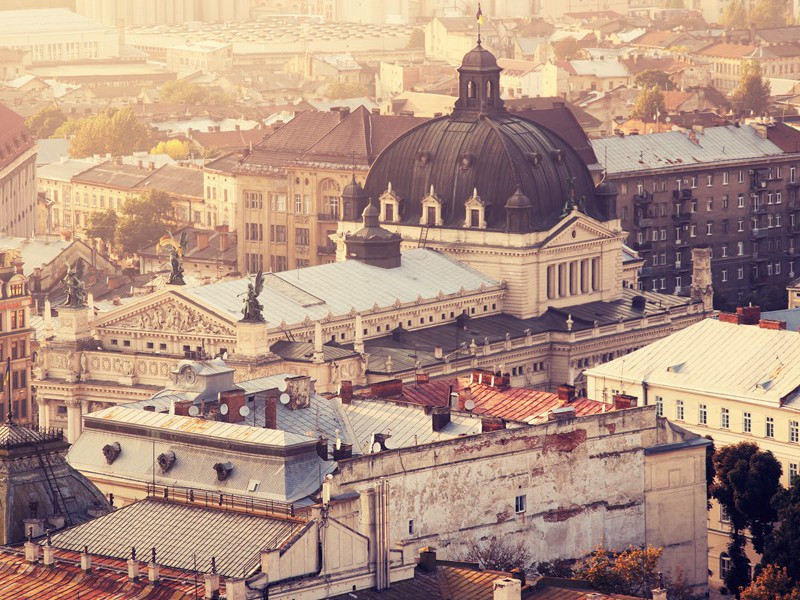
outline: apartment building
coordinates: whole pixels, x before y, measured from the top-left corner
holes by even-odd
[[[28,291],[26,278],[22,271],[22,261],[18,250],[0,246],[0,288],[2,295],[0,302],[0,358],[2,362],[0,380],[0,413],[5,415],[9,412],[13,413],[14,419],[20,422],[30,422],[33,414],[31,403],[30,350],[31,330],[30,323],[30,311],[31,299]]]
[[[593,140],[592,145],[599,162],[606,166],[607,178],[618,187],[617,212],[624,230],[629,232],[628,242],[647,260],[639,276],[642,288],[670,293],[686,293],[691,283],[691,249],[703,245],[711,248],[713,283],[718,306],[734,305],[752,291],[784,288],[788,279],[798,272],[800,205],[797,201],[800,132],[782,124],[754,124],[745,126],[730,126]]]
[[[696,53],[696,57],[701,61],[710,63],[712,71],[711,85],[723,93],[730,93],[739,83],[743,66],[750,61],[758,63],[764,76],[792,80],[800,79],[800,45],[793,43],[765,46],[758,46],[751,44],[739,44],[727,42],[720,42],[702,49]]]
[[[3,220],[0,232],[6,235],[27,237],[35,233],[37,217],[36,211],[37,205],[36,172],[37,146],[26,128],[22,117],[0,103],[0,214]]]
[[[718,447],[745,441],[757,443],[761,449],[771,451],[783,466],[782,485],[791,484],[800,473],[800,372],[794,358],[800,350],[800,334],[788,328],[785,321],[762,319],[759,307],[743,307],[732,313],[722,313],[718,319],[707,319],[630,354],[586,371],[588,397],[601,398],[620,393],[636,396],[639,404],[655,405],[658,414],[697,434],[711,436]],[[708,514],[710,588],[723,587],[722,575],[731,563],[726,551],[729,540],[727,518],[715,501]],[[748,552],[753,565],[759,559],[749,547]]]

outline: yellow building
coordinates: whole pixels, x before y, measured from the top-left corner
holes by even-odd
[[[757,443],[761,449],[771,451],[783,466],[782,484],[787,487],[800,473],[800,367],[796,360],[800,347],[800,340],[796,328],[787,331],[785,321],[760,319],[759,307],[745,307],[736,314],[723,314],[717,319],[707,319],[630,354],[591,369],[586,373],[588,397],[607,400],[619,392],[636,396],[639,404],[655,404],[659,414],[700,435],[710,435],[718,447],[745,441]],[[730,565],[726,552],[729,541],[729,526],[717,503],[713,502],[708,514],[710,587],[715,590],[723,586],[722,573]],[[759,560],[750,547],[751,565]]]

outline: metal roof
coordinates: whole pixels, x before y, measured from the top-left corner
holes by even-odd
[[[0,235],[0,249],[17,249],[20,253],[20,257],[23,262],[23,273],[29,275],[33,273],[34,269],[50,264],[54,260],[71,245],[80,242],[43,238],[28,238],[8,237]]]
[[[132,546],[137,549],[139,557],[145,561],[150,560],[150,549],[155,548],[158,565],[189,571],[210,572],[211,557],[216,559],[217,572],[224,577],[241,577],[244,569],[254,567],[261,551],[277,548],[303,525],[298,522],[177,504],[148,499],[131,504],[104,516],[52,536],[53,547],[80,552],[86,545],[93,554],[120,559],[130,558]]]
[[[498,282],[443,254],[427,249],[415,249],[402,253],[401,267],[385,269],[350,260],[267,275],[259,300],[265,307],[265,317],[272,325],[301,323],[307,316],[312,320],[320,320],[331,314],[335,316],[348,314],[353,309],[358,312],[370,310],[376,305],[386,309],[398,301],[406,303],[416,301],[419,297],[430,299],[437,297],[440,292],[445,295],[458,293],[462,289],[470,292],[485,287],[499,286]],[[205,306],[209,306],[237,321],[241,318],[242,296],[246,291],[250,279],[240,279],[180,290],[182,294]]]
[[[619,380],[641,382],[710,394],[778,405],[786,397],[793,399],[800,384],[800,363],[795,359],[800,352],[800,335],[795,331],[762,329],[758,326],[729,324],[713,319],[706,319],[627,355],[589,370],[586,376],[607,380],[609,386],[617,387]]]
[[[780,155],[784,152],[772,142],[761,137],[755,129],[749,125],[738,127],[732,126],[709,127],[698,133],[678,131],[631,136],[596,139],[591,141],[596,156],[606,167],[609,174],[615,174],[683,167],[689,167],[713,163]]]
[[[41,180],[52,180],[57,181],[70,182],[73,177],[97,166],[95,162],[91,160],[79,159],[70,159],[59,161],[44,165],[37,168],[37,177]]]

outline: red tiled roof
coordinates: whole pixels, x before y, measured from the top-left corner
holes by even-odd
[[[672,112],[679,110],[680,106],[694,95],[693,93],[684,91],[674,90],[662,92],[667,111]]]
[[[470,382],[470,377],[463,378],[432,380],[428,383],[404,386],[400,397],[393,399],[406,403],[427,406],[444,406],[448,404],[450,388],[455,392],[469,388],[475,405],[472,413],[520,421],[547,415],[551,410],[564,404],[555,393],[525,388],[513,388],[499,389],[488,385]],[[578,398],[569,404],[575,408],[577,416],[601,413],[604,407],[610,411],[612,407],[601,402],[584,398]]]
[[[35,142],[30,135],[25,125],[23,117],[4,105],[0,103],[0,170],[11,163],[18,157],[29,149],[34,146]]]
[[[86,574],[80,569],[79,554],[72,552],[56,551],[56,564],[51,568],[40,565],[30,565],[19,552],[3,548],[0,552],[0,600],[46,600],[60,598],[80,598],[84,600],[108,600],[136,598],[142,600],[187,600],[195,598],[194,574],[164,568],[160,569],[161,582],[156,586],[150,585],[147,579],[146,567],[144,563],[139,564],[144,576],[137,582],[130,582],[127,577],[127,565],[125,561],[92,556],[92,571]],[[197,594],[203,595],[203,577],[199,576]]]
[[[191,138],[201,146],[205,148],[216,148],[222,150],[238,150],[260,143],[268,133],[268,131],[260,128],[255,128],[248,130],[239,130],[219,132],[192,132]]]
[[[698,52],[698,55],[704,56],[724,58],[742,58],[746,57],[755,51],[758,47],[745,44],[723,43],[718,43],[710,46]]]
[[[667,47],[675,43],[683,34],[678,33],[666,30],[660,31],[650,31],[645,33],[631,41],[631,45],[638,46]]]

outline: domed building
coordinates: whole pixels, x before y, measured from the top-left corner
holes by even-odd
[[[479,44],[464,57],[459,73],[459,95],[452,114],[427,121],[402,134],[379,155],[370,170],[363,188],[354,181],[342,193],[343,220],[339,226],[339,260],[354,256],[345,247],[350,236],[358,229],[362,213],[369,203],[374,203],[380,226],[402,237],[402,248],[425,247],[447,253],[508,285],[504,311],[522,318],[538,316],[550,307],[568,307],[583,302],[615,300],[620,297],[623,277],[623,233],[615,214],[616,189],[608,184],[597,185],[579,153],[555,132],[507,110],[500,96],[500,68],[494,55]]]

